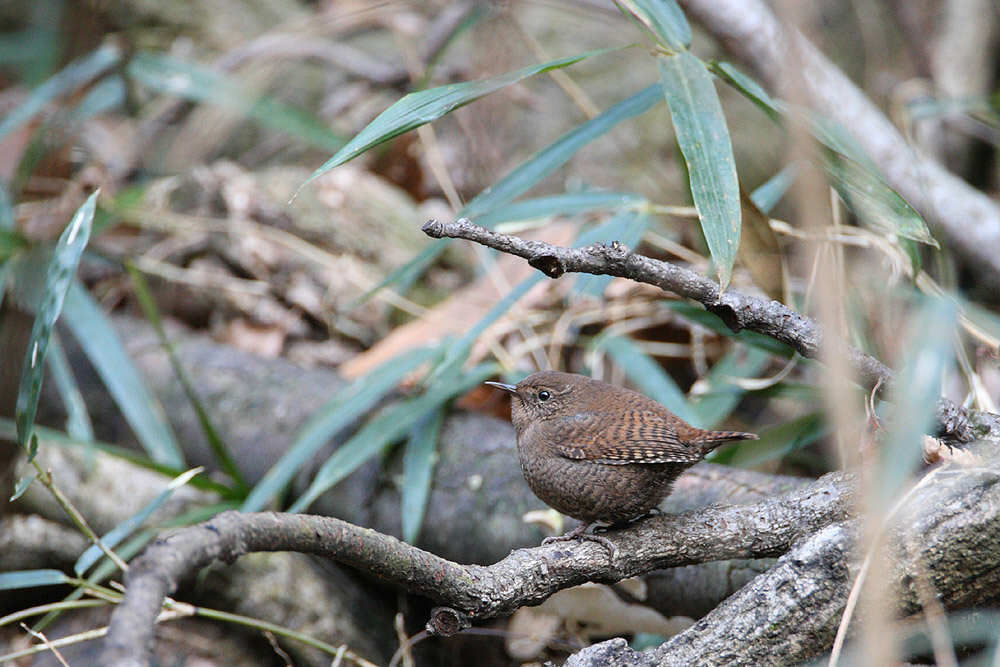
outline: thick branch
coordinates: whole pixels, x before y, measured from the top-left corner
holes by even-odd
[[[826,527],[805,539],[778,560],[777,565],[753,580],[692,626],[650,652],[636,654],[620,639],[585,648],[565,663],[574,666],[615,664],[622,667],[670,664],[797,664],[830,649],[862,560],[856,550],[860,520],[854,519]],[[892,588],[896,615],[905,617],[922,611],[918,583],[926,587],[928,597],[948,610],[996,604],[1000,580],[1000,470],[995,446],[979,447],[982,467],[965,468],[955,465],[931,471],[909,495],[903,509],[890,521],[888,579]],[[859,609],[854,616],[857,623],[864,623],[865,609]]]
[[[178,531],[154,543],[130,566],[127,595],[112,617],[102,665],[146,664],[155,620],[165,597],[175,591],[181,581],[215,560],[231,561],[253,551],[298,551],[324,556],[374,574],[446,606],[437,608],[428,627],[441,634],[452,632],[474,620],[509,614],[520,606],[537,604],[554,592],[589,580],[611,582],[660,568],[724,559],[768,557],[783,554],[792,544],[823,527],[847,518],[855,499],[851,476],[834,472],[801,489],[753,505],[715,506],[682,514],[654,517],[606,535],[618,545],[619,557],[609,568],[607,549],[590,541],[551,544],[512,552],[508,557],[491,566],[459,565],[377,532],[331,518],[301,515],[224,513],[208,522]]]
[[[628,248],[616,242],[609,245],[595,244],[581,248],[565,248],[538,241],[528,241],[488,230],[464,218],[452,222],[428,221],[421,229],[433,238],[463,238],[525,259],[534,267],[552,278],[557,278],[568,272],[575,272],[622,277],[656,286],[685,298],[696,300],[718,316],[735,332],[746,329],[770,336],[788,345],[805,357],[816,358],[822,345],[822,331],[816,322],[778,302],[742,294],[729,290],[721,294],[717,283],[686,268],[631,252]],[[892,371],[877,359],[852,347],[848,347],[849,360],[861,380],[869,387],[890,385],[893,377]],[[969,442],[973,437],[966,413],[949,401],[942,399],[938,407],[939,430],[945,435],[962,442]]]
[[[889,119],[834,65],[807,40],[798,34],[798,49],[789,49],[788,33],[767,4],[759,0],[679,0],[687,15],[696,20],[732,53],[753,67],[772,89],[780,89],[789,53],[800,52],[802,61],[793,64],[802,71],[798,78],[805,87],[804,93],[813,109],[836,120],[852,134],[880,167],[890,185],[924,214],[936,229],[976,272],[987,286],[1000,289],[1000,205],[910,146]]]

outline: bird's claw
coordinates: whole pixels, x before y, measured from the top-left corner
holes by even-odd
[[[585,532],[590,526],[587,524],[582,524],[564,535],[545,537],[542,542],[543,545],[555,542],[575,540],[587,540],[599,543],[609,551],[610,560],[612,564],[617,560],[619,552],[615,544],[607,538],[601,535]]]

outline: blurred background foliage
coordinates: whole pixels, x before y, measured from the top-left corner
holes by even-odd
[[[569,369],[640,389],[696,425],[759,431],[763,440],[716,451],[715,461],[810,476],[838,467],[843,455],[829,440],[815,365],[759,333],[735,334],[705,310],[647,286],[607,277],[569,276],[550,282],[520,261],[462,243],[431,242],[418,229],[427,218],[465,216],[485,226],[566,246],[615,241],[812,314],[816,263],[833,261],[844,288],[844,335],[856,346],[895,366],[929,353],[933,377],[893,420],[899,439],[913,434],[907,416],[927,414],[940,391],[959,403],[992,411],[1000,391],[998,298],[984,293],[842,128],[770,96],[696,31],[671,2],[315,2],[193,2],[13,0],[0,7],[0,287],[6,325],[0,329],[2,433],[27,448],[75,442],[180,476],[189,459],[152,391],[128,356],[116,319],[144,317],[167,349],[180,326],[256,354],[336,369],[348,382],[295,436],[293,445],[261,475],[247,476],[182,365],[171,357],[214,455],[215,469],[183,481],[219,493],[225,507],[307,509],[317,498],[388,447],[405,448],[401,484],[403,538],[417,541],[444,413],[452,406],[504,416],[502,404],[481,382],[497,375],[515,380],[539,368]],[[950,97],[920,88],[928,69],[895,3],[826,2],[817,9],[822,47],[920,142],[943,130],[965,138],[964,150],[948,144],[943,157],[978,188],[997,193],[997,95]],[[62,346],[81,348],[129,425],[138,449],[95,426]],[[803,170],[819,168],[829,177],[835,213],[821,231],[803,230],[783,195]],[[66,421],[32,429],[42,370],[23,364],[39,344]],[[786,124],[803,117],[820,147],[809,164],[788,164]],[[288,490],[307,462],[337,433],[348,437],[302,489]],[[915,316],[944,330],[934,337],[898,335]],[[37,314],[62,323],[53,330],[30,329]],[[72,224],[85,225],[90,243],[83,250]],[[801,252],[818,234],[823,241],[814,257]],[[135,520],[116,533],[115,544],[140,527]],[[9,323],[24,313],[20,332]]]

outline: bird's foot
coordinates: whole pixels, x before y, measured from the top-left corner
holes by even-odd
[[[630,520],[625,523],[629,524],[633,524],[651,517],[664,515],[666,513],[658,507],[652,507],[649,511]]]
[[[593,524],[582,523],[571,531],[563,535],[546,537],[542,542],[543,545],[554,542],[576,540],[587,540],[596,542],[604,546],[609,552],[609,556],[613,565],[618,556],[618,550],[612,541],[601,535],[586,532]]]

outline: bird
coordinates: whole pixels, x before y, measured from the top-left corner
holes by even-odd
[[[578,374],[555,371],[535,372],[515,385],[498,382],[485,383],[511,394],[511,420],[516,432],[519,463],[528,485],[539,499],[559,512],[583,522],[565,535],[547,538],[544,542],[585,538],[599,542],[608,548],[614,561],[618,549],[606,538],[586,531],[596,524],[618,526],[648,515],[670,493],[675,478],[720,445],[731,441],[759,439],[756,434],[736,431],[714,431],[695,428],[656,401],[640,393]]]

